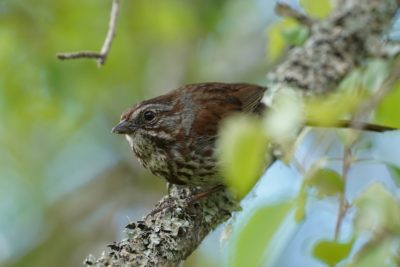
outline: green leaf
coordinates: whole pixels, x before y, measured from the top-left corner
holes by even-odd
[[[400,167],[397,166],[392,164],[387,164],[387,166],[395,183],[396,183],[396,185],[400,187]]]
[[[274,205],[260,208],[256,210],[247,223],[239,233],[233,245],[229,260],[228,266],[236,267],[249,266],[262,266],[262,262],[267,248],[271,245],[271,241],[287,216],[292,206],[292,203],[281,203]]]
[[[400,205],[396,198],[381,184],[376,182],[372,184],[355,199],[354,204],[357,207],[354,224],[357,234],[365,230],[370,231],[388,231],[394,233],[400,233]]]
[[[388,60],[378,59],[371,59],[367,64],[365,70],[363,74],[363,87],[367,89],[372,92],[376,91],[380,88],[387,77],[389,73],[390,69],[390,63]]]
[[[309,31],[308,28],[301,25],[297,25],[286,29],[283,29],[282,33],[284,37],[287,42],[287,44],[292,45],[299,46],[303,44],[307,39],[309,35]]]
[[[283,152],[283,160],[290,159],[292,155],[292,149],[295,138],[303,126],[303,104],[297,93],[290,88],[285,88],[287,89],[281,90],[274,95],[274,100],[273,109],[269,110],[268,113],[264,116],[263,120],[265,131],[273,142],[275,144],[279,144],[280,148]]]
[[[313,248],[313,252],[312,253],[315,258],[325,263],[329,266],[334,266],[340,262],[348,257],[351,251],[352,247],[354,243],[354,239],[347,243],[339,243],[335,241],[325,240],[317,242]]]
[[[344,192],[344,184],[342,179],[340,175],[336,172],[330,169],[319,169],[310,177],[306,180],[308,186],[316,188],[318,197],[321,198],[327,196],[332,196]]]
[[[287,47],[288,46],[287,39],[284,38],[283,32],[288,30],[292,28],[297,28],[297,23],[294,19],[285,18],[273,24],[268,28],[267,33],[268,44],[267,47],[267,53],[268,59],[273,62],[280,58]]]
[[[386,267],[399,266],[398,258],[398,254],[395,248],[399,248],[399,240],[394,238],[392,239],[387,239],[371,241],[362,247],[360,251],[359,250],[350,263],[344,267],[375,267],[377,266],[382,267]]]
[[[347,75],[346,76],[340,83],[339,86],[339,90],[346,91],[353,90],[357,89],[362,88],[363,78],[363,72],[358,68],[356,68]]]
[[[307,99],[305,109],[305,114],[306,120],[322,126],[325,125],[334,125],[338,120],[342,118],[347,114],[351,114],[359,105],[365,98],[358,90],[347,90],[327,96],[324,96],[323,99],[318,97]],[[348,84],[352,83],[348,79]]]
[[[266,159],[267,139],[264,134],[261,123],[257,118],[242,116],[235,116],[226,121],[220,132],[219,147],[220,164],[223,177],[225,178],[226,185],[230,187],[237,195],[239,199],[245,196],[252,188],[258,180],[269,161]]]
[[[400,115],[399,117],[400,110],[399,106],[400,100],[400,82],[397,82],[393,87],[391,92],[385,96],[383,100],[378,106],[376,112],[374,121],[379,124],[393,127],[400,128]]]
[[[300,0],[300,3],[302,7],[303,7],[307,14],[313,17],[322,19],[327,17],[331,11],[332,9],[331,2],[328,0],[317,0],[319,1],[311,0]]]

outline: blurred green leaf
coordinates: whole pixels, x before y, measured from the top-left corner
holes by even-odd
[[[381,240],[377,240],[371,241],[364,245],[357,253],[349,264],[345,265],[345,267],[377,267],[375,266],[384,267],[391,267],[398,266],[398,256],[396,250],[400,245],[399,241],[395,239],[385,239]]]
[[[348,257],[354,244],[354,239],[346,243],[339,243],[335,241],[323,240],[318,242],[314,245],[312,255],[317,259],[327,264],[327,266],[334,266],[340,262]]]
[[[279,148],[283,153],[283,157],[279,158],[285,161],[291,160],[293,151],[293,147],[297,135],[303,126],[303,104],[302,100],[294,90],[287,88],[288,89],[281,90],[274,95],[274,102],[273,109],[270,109],[265,115],[263,119],[263,124],[266,132],[274,144],[279,144]]]
[[[381,183],[373,183],[364,191],[360,195],[353,203],[357,207],[354,224],[357,234],[365,230],[370,231],[389,231],[393,233],[400,233],[400,206],[398,201]]]
[[[380,88],[387,77],[389,73],[390,69],[390,61],[382,59],[373,59],[369,60],[365,68],[363,75],[363,87],[367,89],[372,92],[377,90]]]
[[[287,43],[287,44],[292,45],[299,46],[303,44],[307,39],[309,35],[309,31],[307,27],[301,25],[297,25],[286,29],[283,29],[282,33]]]
[[[332,9],[331,2],[328,0],[317,0],[319,1],[311,0],[300,0],[300,3],[302,7],[303,7],[307,14],[313,17],[322,19],[327,17],[330,13]]]
[[[271,242],[274,236],[287,216],[292,206],[292,203],[280,203],[275,205],[264,207],[257,209],[248,222],[240,232],[232,251],[229,253],[231,254],[230,261],[228,266],[236,267],[251,266],[262,266],[263,257],[268,246],[272,245]]]
[[[283,32],[286,31],[290,31],[290,29],[298,28],[298,24],[294,19],[285,18],[273,24],[268,28],[267,33],[268,44],[267,47],[267,55],[269,60],[273,62],[280,58],[287,47],[288,46],[287,39],[285,39]]]
[[[307,100],[305,108],[305,116],[306,120],[322,126],[325,125],[333,125],[340,119],[347,114],[350,114],[365,98],[362,91],[356,90],[348,90],[325,96],[322,99],[319,97],[312,98]]]
[[[320,198],[327,196],[331,196],[345,192],[344,191],[344,184],[342,179],[340,175],[336,172],[330,169],[319,169],[310,177],[306,181],[307,185],[311,187],[315,187],[317,191],[317,196]]]
[[[400,187],[400,167],[397,166],[392,164],[387,164],[387,166],[390,171],[392,175],[391,175],[393,179],[396,184],[396,185]]]
[[[400,82],[397,82],[393,87],[391,92],[385,96],[383,100],[378,106],[376,110],[375,117],[374,121],[379,124],[400,128],[399,104],[400,102]]]
[[[356,91],[365,95],[366,95],[379,89],[382,84],[387,77],[389,73],[390,69],[390,61],[381,59],[371,59],[366,62],[365,66],[358,68],[354,70],[343,79],[338,88],[343,91]]]
[[[258,180],[268,162],[266,158],[267,139],[263,132],[260,120],[253,117],[239,116],[235,116],[226,121],[220,132],[221,137],[219,142],[220,160],[222,173],[225,179],[226,184],[236,193],[239,200],[248,193]]]
[[[339,90],[344,91],[357,90],[361,88],[362,88],[363,82],[363,72],[360,68],[356,68],[356,69],[352,71],[340,82],[339,86]]]
[[[338,87],[337,93],[323,96],[323,98],[317,97],[307,99],[305,107],[305,115],[306,121],[322,126],[326,125],[331,126],[344,117],[353,113],[368,96],[368,92],[364,88],[363,82],[364,80],[364,71],[359,68],[348,74],[341,82]]]

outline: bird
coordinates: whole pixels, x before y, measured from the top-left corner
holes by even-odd
[[[267,107],[261,100],[267,88],[262,86],[246,83],[230,83],[208,82],[206,83],[188,84],[163,95],[137,103],[122,114],[120,122],[112,129],[113,133],[125,135],[134,153],[142,165],[156,176],[162,177],[170,183],[180,185],[209,187],[218,185],[222,183],[222,179],[218,169],[216,150],[216,144],[218,136],[218,130],[222,121],[227,117],[236,113],[245,113],[259,116]]]

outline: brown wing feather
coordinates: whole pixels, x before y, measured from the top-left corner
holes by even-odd
[[[217,133],[219,124],[222,119],[235,112],[251,112],[260,113],[264,108],[264,104],[260,102],[266,89],[265,87],[249,84],[237,84],[215,83],[205,83],[199,84],[189,85],[188,91],[191,92],[193,104],[197,104],[202,108],[196,111],[195,119],[192,125],[192,131],[201,136],[215,136]],[[194,93],[197,90],[202,90],[202,94]]]
[[[263,96],[266,89],[265,87],[249,84],[238,84],[234,86],[236,90],[232,93],[241,101],[242,105],[242,111],[247,112],[252,112],[256,111],[256,110],[259,105],[264,105],[260,102]]]

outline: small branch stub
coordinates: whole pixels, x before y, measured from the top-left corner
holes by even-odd
[[[73,59],[84,58],[88,58],[99,59],[103,57],[103,55],[97,52],[89,51],[80,51],[78,52],[59,53],[58,52],[57,57],[58,59],[63,60]]]
[[[301,24],[309,28],[316,22],[311,18],[297,10],[294,9],[290,6],[286,4],[282,3],[277,3],[275,7],[275,12],[279,15],[285,17],[289,17],[294,19]]]

